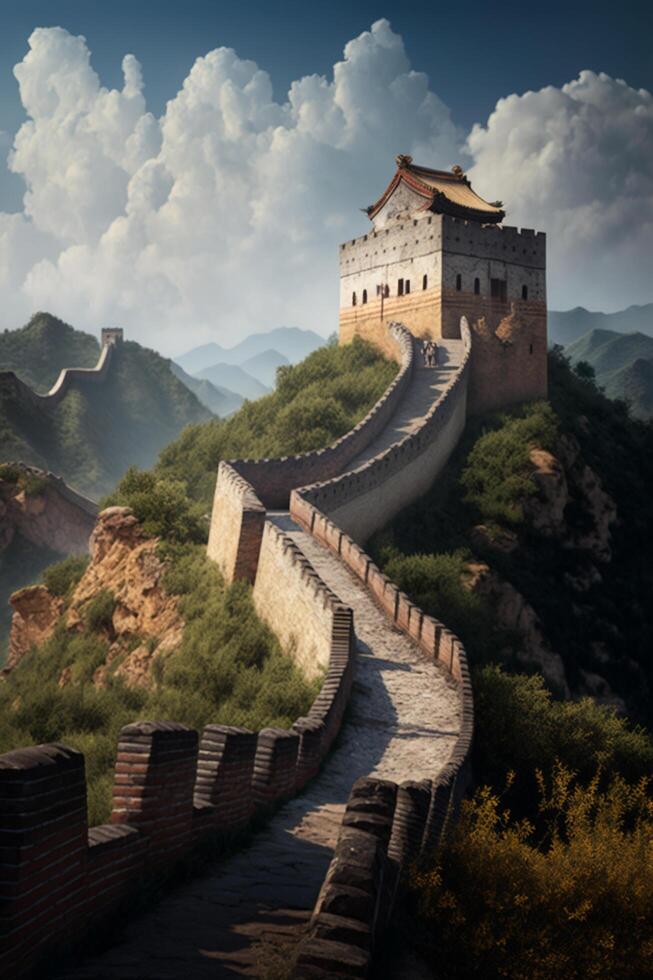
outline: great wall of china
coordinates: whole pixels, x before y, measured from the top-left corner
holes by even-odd
[[[432,483],[464,428],[471,335],[463,322],[462,340],[443,341],[441,367],[429,371],[419,364],[413,335],[397,324],[389,328],[388,341],[401,370],[361,424],[328,449],[287,459],[220,464],[208,552],[227,576],[251,580],[256,607],[308,673],[324,675],[321,689],[307,717],[296,720],[290,731],[268,729],[255,733],[214,724],[199,734],[173,722],[141,722],[123,728],[119,744],[110,824],[87,828],[84,756],[60,744],[27,748],[0,756],[0,894],[4,931],[0,970],[4,976],[25,976],[53,950],[72,942],[115,910],[144,875],[168,869],[208,834],[231,834],[249,824],[253,816],[282,804],[249,847],[217,866],[186,901],[182,891],[161,902],[154,923],[145,915],[117,949],[92,961],[91,976],[120,976],[125,955],[137,958],[143,975],[154,975],[174,935],[177,968],[191,976],[234,976],[234,970],[255,974],[259,939],[279,929],[287,915],[303,928],[295,976],[367,975],[377,935],[390,914],[402,866],[438,838],[449,808],[463,786],[472,731],[471,693],[463,646],[444,626],[420,611],[380,571],[362,549],[365,538]],[[196,915],[200,889],[223,895],[209,917]],[[179,928],[179,901],[188,908],[188,936]],[[196,932],[211,929],[210,954]],[[60,976],[89,976],[85,966]]]
[[[71,388],[78,382],[95,384],[104,382],[108,374],[115,346],[123,340],[123,331],[119,328],[106,328],[102,330],[100,355],[95,366],[91,368],[64,368],[48,392],[40,393],[35,391],[12,371],[0,371],[0,382],[12,385],[18,395],[25,401],[47,408],[54,408],[60,403]]]
[[[256,609],[309,677],[322,677],[321,689],[307,716],[287,730],[265,729],[258,733],[212,724],[200,734],[174,722],[139,722],[122,729],[118,749],[110,824],[88,829],[83,755],[62,745],[40,746],[0,755],[0,902],[4,932],[0,973],[26,977],[44,958],[106,922],[145,877],[168,871],[207,837],[229,839],[262,815],[268,818],[246,847],[206,869],[204,876],[177,889],[148,914],[126,921],[118,943],[79,966],[56,971],[57,980],[262,976],[270,946],[280,944],[296,979],[368,976],[409,862],[438,844],[469,778],[474,708],[465,650],[447,627],[422,611],[382,573],[363,549],[367,538],[434,483],[464,430],[467,415],[547,396],[545,235],[503,226],[504,208],[481,200],[458,166],[448,173],[414,165],[410,156],[399,155],[395,174],[383,195],[367,209],[374,230],[340,247],[340,341],[361,335],[399,363],[399,373],[363,422],[325,450],[282,459],[225,461],[219,465],[207,552],[226,578],[249,581]],[[417,337],[437,338],[440,355],[436,369],[421,365]]]

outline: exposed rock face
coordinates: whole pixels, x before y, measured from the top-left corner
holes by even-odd
[[[44,585],[36,585],[21,590],[12,595],[10,601],[13,608],[13,614],[6,669],[12,669],[32,647],[40,644],[51,635],[62,611],[63,600],[51,594]]]
[[[565,547],[587,552],[589,557],[601,562],[608,562],[611,557],[611,526],[617,519],[616,504],[603,488],[597,474],[583,461],[578,443],[572,436],[565,435],[560,438],[556,456],[546,450],[535,448],[530,451],[530,460],[533,465],[533,477],[538,490],[537,495],[529,499],[524,506],[525,517],[533,529],[547,536],[559,538]],[[584,515],[586,526],[582,531],[570,526],[567,508],[573,501],[577,502]]]
[[[88,552],[88,542],[96,519],[96,508],[92,502],[70,490],[64,482],[38,469],[20,464],[10,465],[22,475],[18,481],[0,478],[0,552],[6,548],[17,533],[39,547],[47,547],[64,555]]]
[[[545,637],[541,623],[532,607],[518,591],[508,582],[504,580],[485,563],[471,562],[466,566],[467,574],[463,584],[472,591],[483,596],[491,603],[497,624],[500,628],[516,633],[520,638],[519,659],[526,665],[535,665],[541,672],[553,688],[565,696],[569,696],[569,689],[562,658],[551,649]]]
[[[103,684],[114,662],[120,660],[114,672],[133,685],[149,685],[152,681],[151,667],[155,657],[176,647],[182,637],[184,622],[178,610],[178,598],[165,592],[162,581],[166,565],[156,554],[158,539],[144,537],[137,520],[128,508],[112,507],[100,513],[90,541],[91,561],[75,590],[65,613],[65,623],[70,632],[85,630],[85,611],[90,601],[102,593],[110,592],[114,601],[110,622],[102,629],[110,645],[106,663],[100,666],[94,676],[95,684]],[[10,642],[11,667],[35,644],[41,643],[50,636],[63,609],[63,601],[51,596],[45,586],[37,586],[17,594],[11,599],[15,609]],[[70,682],[71,672],[64,671],[59,682],[61,687]]]

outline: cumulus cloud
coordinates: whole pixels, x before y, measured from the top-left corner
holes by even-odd
[[[545,229],[548,234],[548,272],[550,304],[559,308],[581,304],[594,308],[613,309],[630,303],[651,301],[650,272],[653,237],[653,96],[645,90],[634,90],[623,81],[589,71],[582,71],[578,78],[559,88],[551,87],[501,99],[485,126],[476,125],[468,137],[468,150],[475,162],[469,173],[477,188],[505,201],[510,223]]]
[[[463,134],[453,125],[448,108],[430,91],[426,75],[412,70],[401,39],[383,19],[348,44],[330,79],[313,75],[293,83],[285,103],[275,102],[268,73],[224,47],[199,58],[159,121],[146,111],[140,68],[131,54],[123,61],[124,85],[121,91],[106,91],[92,69],[86,41],[61,29],[38,29],[31,35],[29,52],[15,70],[28,119],[16,136],[9,166],[26,181],[25,208],[18,227],[4,230],[5,237],[33,234],[31,261],[15,261],[12,284],[18,304],[25,312],[45,307],[81,326],[123,323],[142,340],[169,350],[210,337],[230,343],[249,331],[292,322],[328,333],[337,325],[337,242],[365,227],[359,208],[368,204],[387,180],[397,149],[453,165]]]
[[[123,88],[107,91],[94,72],[85,40],[58,28],[36,30],[29,39],[29,52],[15,70],[27,119],[14,138],[8,166],[25,181],[24,212],[0,217],[0,286],[5,326],[15,326],[36,309],[48,309],[85,329],[120,323],[138,339],[170,353],[207,339],[231,344],[246,333],[286,323],[332,332],[337,322],[337,244],[367,228],[361,211],[386,186],[397,151],[442,168],[471,161],[475,187],[505,201],[512,221],[552,232],[553,296],[559,298],[556,268],[565,268],[560,256],[575,255],[573,298],[596,306],[591,256],[610,248],[608,285],[633,272],[633,257],[650,236],[651,97],[605,77],[584,73],[567,87],[501,99],[485,127],[476,126],[467,140],[423,74],[412,69],[401,38],[382,20],[348,43],[330,78],[311,75],[292,83],[286,102],[275,101],[268,73],[224,47],[199,57],[160,120],[146,110],[140,66],[132,54],[123,58]]]

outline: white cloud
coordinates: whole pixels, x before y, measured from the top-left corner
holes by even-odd
[[[123,90],[105,90],[91,67],[86,42],[59,28],[35,30],[29,52],[15,70],[28,119],[16,135],[9,165],[26,183],[24,215],[0,216],[0,273],[4,326],[16,326],[35,309],[49,309],[84,329],[119,323],[139,340],[170,352],[210,338],[229,344],[248,332],[286,323],[332,332],[337,322],[337,244],[365,229],[367,220],[357,209],[370,203],[387,183],[397,151],[442,168],[464,161],[464,138],[423,74],[412,70],[401,39],[384,19],[347,44],[331,78],[308,76],[293,83],[285,103],[275,102],[268,74],[224,47],[197,59],[183,85],[159,121],[147,112],[139,64],[131,54],[123,59]],[[577,83],[501,100],[485,128],[476,127],[469,137],[475,185],[492,199],[504,197],[511,221],[552,231],[550,252],[555,270],[560,255],[579,257],[570,294],[592,306],[595,255],[611,243],[604,288],[622,286],[631,269],[634,289],[633,254],[649,237],[651,192],[646,153],[651,147],[651,97],[605,77],[583,73]],[[561,295],[554,271],[552,297]]]
[[[558,89],[552,86],[499,100],[485,127],[475,125],[468,139],[468,148],[475,162],[469,173],[477,188],[505,201],[509,223],[539,228],[548,232],[548,273],[550,306],[560,308],[578,304],[611,310],[634,302],[651,302],[650,269],[653,240],[653,96],[645,90],[633,90],[624,81],[582,70],[579,77]]]

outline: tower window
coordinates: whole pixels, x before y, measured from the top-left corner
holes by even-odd
[[[505,279],[491,278],[491,296],[492,298],[505,303],[507,300],[507,282]]]
[[[479,295],[480,293],[480,280],[477,276],[474,280],[474,294]]]
[[[356,292],[353,292],[352,295],[352,306],[356,306],[357,305],[357,301]]]
[[[410,280],[406,278],[405,283],[405,293],[408,294],[410,293]]]
[[[523,301],[528,299],[528,286],[526,285],[522,285],[521,296]]]
[[[401,279],[398,279],[397,291],[397,295],[399,296],[403,296],[404,292],[404,282],[403,278],[399,278]]]
[[[533,345],[532,342],[529,346],[529,354],[533,355]]]
[[[461,291],[462,287],[462,278],[461,274],[457,274],[456,277],[456,289],[457,291]]]
[[[428,286],[428,279],[427,274],[423,274],[422,286],[423,290],[426,290]]]
[[[390,288],[388,284],[386,284],[384,288],[384,298],[388,298],[390,294]]]
[[[366,289],[364,289],[362,295],[362,303],[366,305],[368,298]]]

